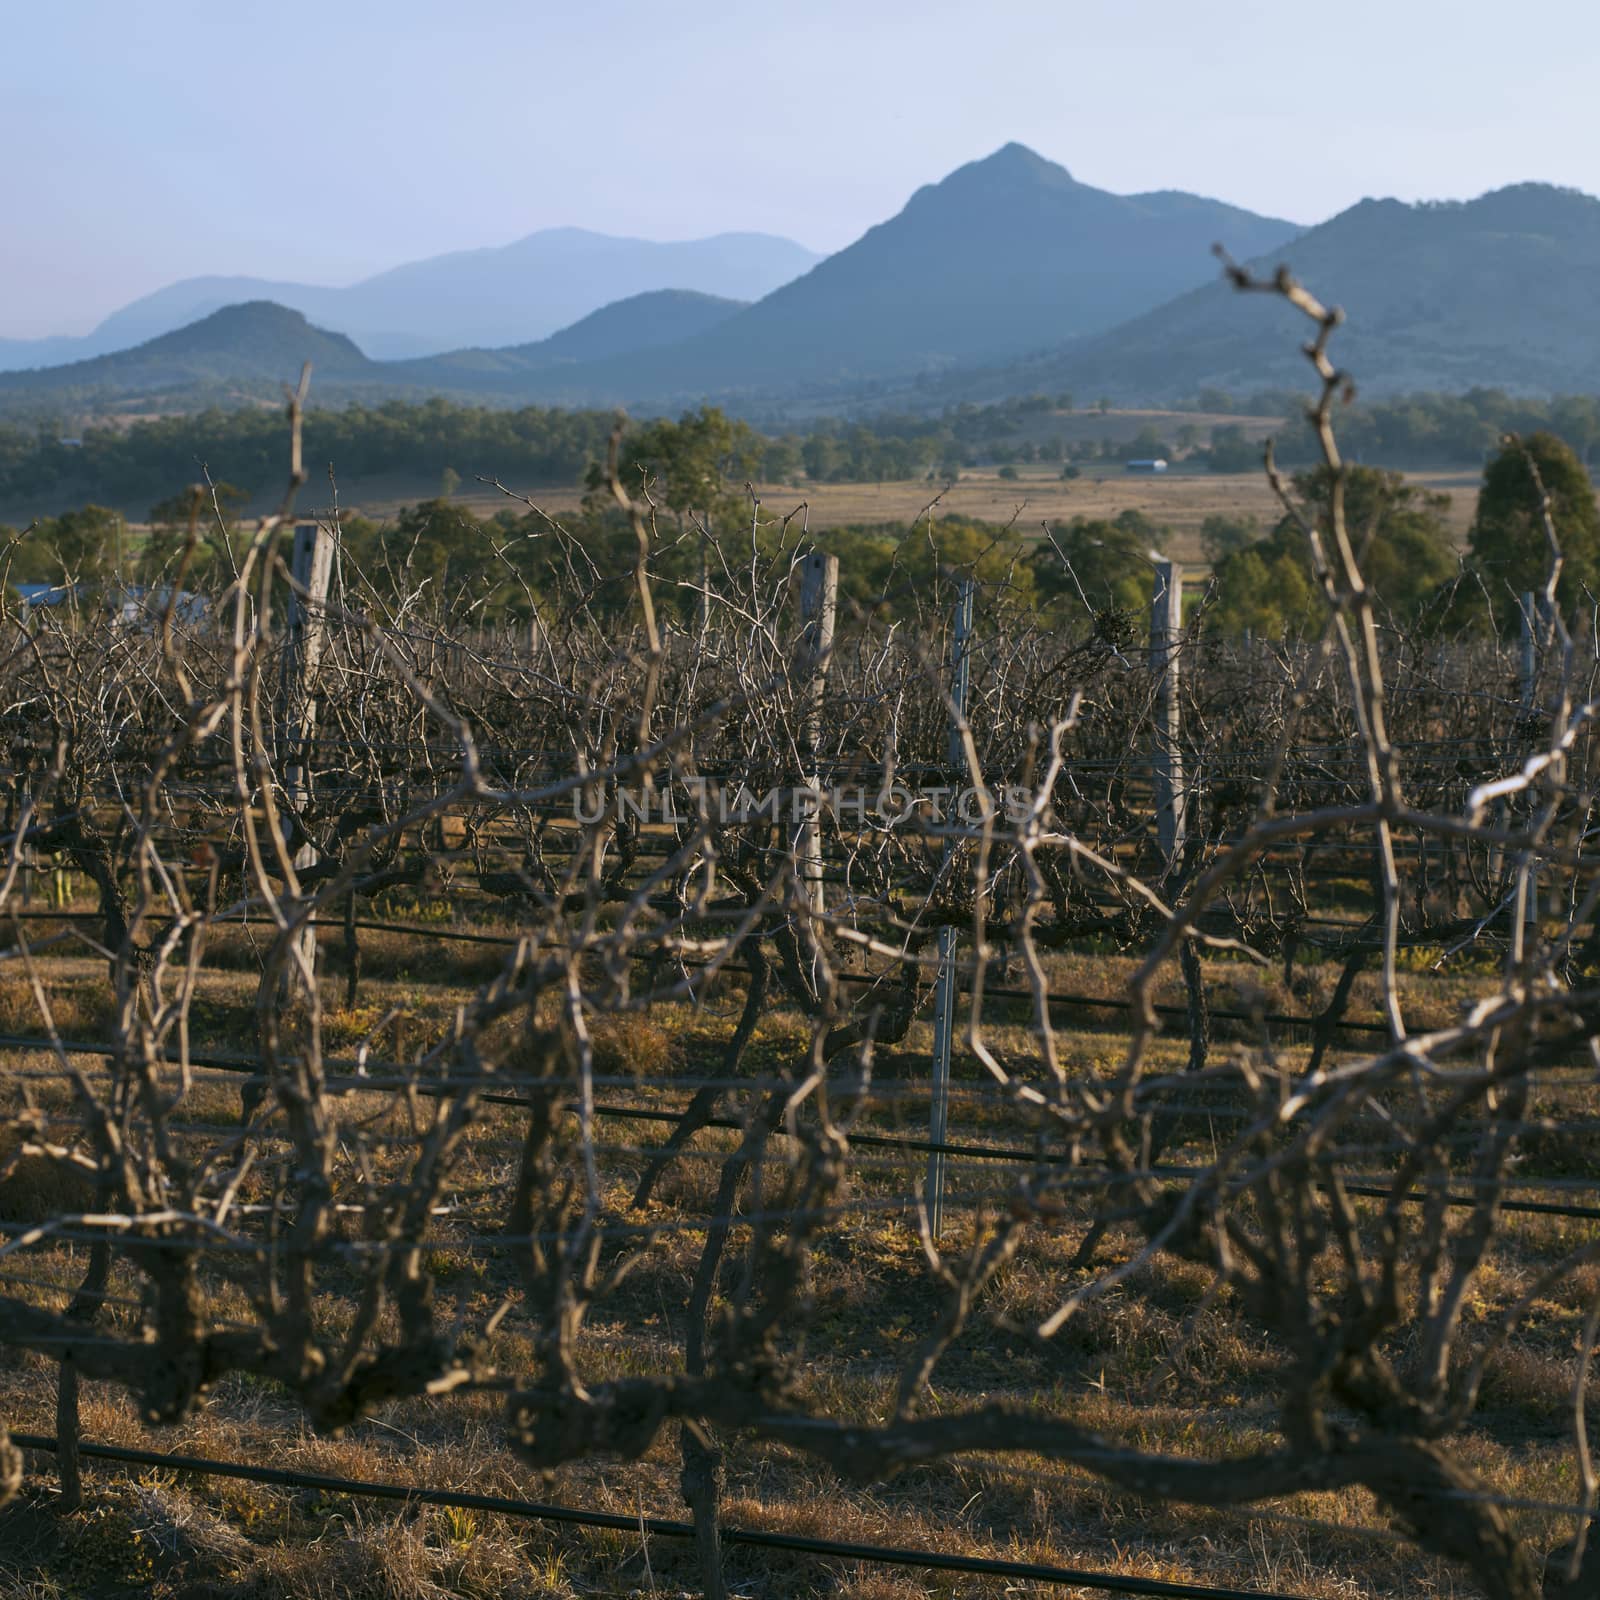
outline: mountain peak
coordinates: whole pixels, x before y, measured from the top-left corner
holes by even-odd
[[[1600,201],[1581,192],[1541,183],[1516,183],[1467,200],[1418,201],[1366,198],[1249,265],[1266,274],[1283,262],[1325,302],[1338,304],[1347,315],[1335,344],[1335,356],[1368,396],[1492,386],[1513,392],[1586,393],[1600,355]],[[1302,386],[1308,378],[1293,310],[1239,296],[1221,279],[1072,349],[1060,348],[1028,371],[1029,388],[1064,386],[1152,404],[1192,395],[1209,386],[1239,393]]]
[[[916,191],[901,211],[794,281],[705,333],[611,379],[631,397],[688,394],[758,385],[853,382],[864,376],[926,371],[961,361],[1010,356],[1108,328],[1210,278],[1215,270],[1210,245],[1225,236],[1242,257],[1284,244],[1294,226],[1190,195],[1123,197],[1078,182],[1062,167],[1015,140]]]
[[[139,345],[127,354],[159,351],[164,354],[223,351],[261,353],[282,351],[286,356],[303,350],[303,357],[326,367],[331,361],[341,368],[366,366],[366,357],[350,337],[315,327],[302,312],[263,298],[223,306],[193,323]]]
[[[0,392],[99,392],[156,397],[164,391],[225,388],[236,391],[238,385],[275,385],[292,381],[307,360],[321,377],[360,381],[371,377],[377,368],[348,336],[315,328],[302,313],[264,299],[224,305],[192,323],[122,351],[29,373],[0,373]]]
[[[1065,167],[1044,157],[1020,142],[1010,141],[985,157],[963,164],[938,182],[924,186],[917,195],[960,193],[979,189],[1012,194],[1038,190],[1079,191],[1084,189]]]
[[[239,331],[252,328],[266,328],[296,331],[310,328],[311,324],[303,312],[268,299],[259,298],[226,305],[190,325],[190,329],[204,327],[216,330]]]
[[[1051,161],[1024,144],[1013,140],[1001,146],[989,156],[970,165],[992,170],[1009,170],[1024,174],[1057,179],[1064,177],[1073,182],[1071,172],[1062,164]]]

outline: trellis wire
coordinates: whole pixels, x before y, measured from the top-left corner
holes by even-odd
[[[676,1539],[694,1539],[692,1522],[610,1513],[466,1492],[380,1483],[199,1457],[80,1442],[83,1456],[173,1471],[187,1471],[297,1488],[439,1506]],[[985,1576],[1014,1578],[1172,1600],[1303,1600],[1298,1596],[1270,1591],[1194,1584],[989,1557],[973,1557],[865,1543],[830,1540],[718,1524],[720,1537],[727,1543],[842,1559]],[[58,1442],[44,1435],[15,1432],[10,1437],[21,1448],[53,1452]]]

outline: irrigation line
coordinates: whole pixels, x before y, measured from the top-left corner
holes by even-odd
[[[1345,1032],[1388,1035],[1388,1024],[1269,1012],[1257,1012],[1211,1007],[1207,1014],[1214,1019],[1315,1029],[1330,1028]],[[356,929],[394,933],[433,939],[514,948],[526,940],[513,935],[491,935],[373,921],[356,921]],[[1137,1009],[1133,1001],[1051,990],[1045,998],[1050,1007],[1082,1007],[1124,1011]],[[1024,987],[984,985],[984,999],[1035,1001],[1034,991]],[[897,981],[893,974],[835,973],[836,983],[867,987]],[[20,915],[41,920],[104,921],[98,913],[25,912]],[[1159,1015],[1188,1018],[1188,1005],[1156,1003],[1151,1008]],[[724,961],[718,972],[748,976],[750,969],[744,962]],[[309,927],[341,931],[347,926],[343,920],[310,919]],[[655,959],[656,951],[635,952],[630,959],[641,962]],[[705,967],[695,963],[674,963],[674,967],[700,972]],[[216,918],[217,925],[244,919]],[[960,992],[970,997],[970,988]]]
[[[374,1482],[251,1464],[82,1442],[78,1447],[81,1456],[169,1470],[194,1472],[289,1487],[418,1504],[426,1504],[673,1539],[693,1540],[694,1524],[678,1520],[611,1513],[475,1493]],[[880,1564],[1029,1580],[1126,1594],[1167,1597],[1171,1600],[1304,1600],[1279,1592],[1185,1583],[996,1558],[974,1557],[882,1545],[830,1540],[718,1524],[719,1538],[725,1543]],[[45,1435],[13,1432],[10,1439],[21,1448],[54,1453],[58,1441]]]
[[[1069,1164],[1072,1157],[1012,1147],[976,1145],[885,1134],[851,1133],[851,1143],[920,1153],[937,1152],[957,1157],[1045,1165]],[[1497,1206],[1501,1212],[1600,1220],[1600,1207],[1502,1197]],[[107,1046],[27,1036],[0,1035],[0,1049],[24,1049],[104,1056],[115,1054]],[[359,1078],[330,1081],[329,1088],[374,1092],[403,1087],[428,1098],[441,1098],[464,1085],[448,1083],[385,1082]],[[600,1105],[593,1108],[600,1117],[677,1123],[685,1113],[679,1110]],[[189,1066],[235,1073],[265,1081],[248,1060],[197,1056],[190,1057]],[[1170,1105],[1152,1109],[1174,1116],[1220,1115],[1219,1107]],[[1346,1184],[1346,1193],[1363,1198],[1392,1199],[1392,1191],[1379,1185]],[[533,1104],[532,1097],[492,1092],[478,1096],[485,1103],[524,1107]],[[1177,1167],[1141,1169],[1139,1176],[1192,1177],[1207,1169]],[[1442,1202],[1450,1209],[1471,1209],[1482,1203],[1478,1197],[1451,1192]],[[747,1124],[731,1116],[709,1116],[701,1126],[743,1131]],[[1563,1180],[1512,1179],[1505,1182],[1553,1188]],[[1406,1193],[1400,1203],[1410,1205],[1427,1204],[1432,1197],[1422,1193]],[[759,1088],[759,1080],[728,1080],[728,1088]],[[1119,1175],[1111,1173],[1105,1181],[1115,1181]]]
[[[865,1134],[853,1131],[846,1136],[849,1144],[903,1149],[914,1152],[937,1152],[951,1156],[1004,1161],[1014,1164],[1069,1165],[1073,1157],[1018,1148],[953,1143],[890,1135]],[[1600,1219],[1600,1207],[1501,1198],[1496,1205],[1500,1211]],[[1156,1177],[1196,1178],[1212,1169],[1171,1164],[1153,1164],[1130,1174],[1108,1173],[1105,1178],[1094,1177],[1094,1183],[1125,1181],[1135,1178]],[[671,1111],[596,1105],[596,1115],[656,1121],[677,1121],[682,1115]],[[1379,1184],[1345,1183],[1343,1187],[1346,1194],[1365,1198],[1392,1199],[1392,1191]],[[1442,1202],[1445,1206],[1456,1209],[1477,1207],[1482,1199],[1469,1194],[1449,1193]],[[709,1117],[702,1126],[742,1130],[746,1124],[733,1117]],[[1437,1196],[1409,1192],[1401,1198],[1405,1204],[1438,1203]],[[1506,1183],[1540,1186],[1546,1181],[1530,1177],[1501,1180]],[[1548,1180],[1553,1187],[1564,1180]]]
[[[953,1142],[851,1129],[846,1136],[851,1146],[1000,1161],[1017,1167],[1073,1165],[1070,1155],[1020,1147]],[[1173,1163],[1152,1163],[1125,1172],[1083,1158],[1076,1182],[1098,1188],[1148,1178],[1193,1178],[1205,1175],[1211,1168]],[[1508,1175],[1494,1179],[1457,1175],[1450,1182],[1482,1190],[1514,1188],[1591,1193],[1600,1188],[1600,1180]],[[596,1117],[675,1124],[683,1119],[684,1109],[635,1107],[599,1103],[593,1108]],[[445,1218],[463,1215],[469,1207],[462,1202],[503,1195],[503,1186],[492,1185],[476,1190],[451,1189],[452,1204],[433,1208],[431,1215]],[[596,1154],[654,1159],[667,1149],[658,1145],[595,1145]],[[235,1124],[182,1123],[172,1130],[181,1135],[207,1134],[238,1139],[242,1130]],[[1363,1197],[1392,1199],[1392,1190],[1356,1174],[1345,1181],[1345,1192]],[[1343,1147],[1342,1155],[1371,1157],[1393,1155],[1410,1148],[1398,1141]],[[748,1123],[728,1114],[714,1114],[697,1121],[696,1127],[746,1132]],[[723,1160],[726,1153],[683,1146],[672,1154],[674,1159]],[[851,1171],[904,1172],[901,1162],[854,1163]],[[81,1118],[53,1115],[44,1119],[49,1126],[81,1129],[90,1125]],[[377,1201],[333,1206],[334,1212],[362,1214],[381,1207]],[[1210,1107],[1161,1107],[1174,1116],[1212,1115]],[[1449,1207],[1467,1207],[1476,1203],[1470,1195],[1450,1194],[1441,1202]],[[235,1205],[235,1212],[250,1213],[272,1209],[263,1206]],[[1498,1209],[1520,1209],[1524,1203],[1504,1199]],[[380,1135],[374,1142],[381,1147],[395,1142],[395,1138]],[[1421,1187],[1416,1195],[1402,1196],[1402,1203],[1418,1203]],[[1462,1133],[1459,1142],[1476,1142],[1477,1135]],[[526,1106],[527,1100],[486,1096]],[[439,1091],[423,1086],[416,1091],[426,1096]],[[773,1131],[783,1137],[790,1131],[781,1126]],[[41,1287],[56,1287],[41,1279]]]
[[[551,1095],[577,1092],[572,1079],[490,1072],[456,1075],[443,1071],[429,1077],[420,1077],[421,1063],[374,1061],[365,1064],[350,1058],[328,1058],[322,1064],[332,1070],[323,1087],[335,1093],[413,1093],[432,1098],[469,1091],[538,1088]],[[725,1077],[595,1073],[590,1080],[596,1088],[681,1090],[710,1088],[729,1091],[793,1091],[797,1080],[781,1077]],[[273,1082],[256,1057],[240,1052],[190,1050],[180,1059],[163,1058],[155,1064],[176,1072],[182,1069],[225,1072],[258,1086]],[[41,1054],[114,1059],[119,1052],[111,1044],[22,1034],[0,1034],[0,1049]],[[851,1092],[851,1097],[883,1104],[925,1100],[928,1088],[914,1080],[887,1080]],[[997,1087],[979,1082],[954,1085],[952,1092],[971,1102],[1014,1110],[1014,1103]],[[528,1106],[536,1102],[530,1096],[489,1092],[478,1095],[485,1103]],[[6,1077],[60,1080],[62,1067],[8,1070]],[[1175,1112],[1201,1111],[1223,1115],[1211,1106],[1185,1106],[1172,1102],[1168,1107]]]

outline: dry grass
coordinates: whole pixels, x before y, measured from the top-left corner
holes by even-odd
[[[0,1596],[196,1596],[208,1600],[430,1600],[444,1596],[677,1595],[696,1587],[688,1547],[664,1538],[94,1465],[89,1508],[68,1518],[51,1510],[49,1460],[35,1461],[27,1498],[0,1518]],[[1384,1594],[1454,1595],[1457,1576],[1391,1536],[1364,1493],[1294,1497],[1255,1514],[1147,1506],[1044,1459],[955,1460],[858,1491],[787,1450],[727,1440],[727,1523],[825,1537],[1029,1560],[1194,1582],[1277,1588],[1321,1600]],[[936,1407],[1006,1396],[1059,1406],[1113,1435],[1186,1453],[1237,1451],[1270,1437],[1277,1351],[1222,1302],[1204,1307],[1209,1275],[1184,1262],[1148,1267],[1090,1306],[1047,1346],[1027,1335],[1071,1284],[1081,1221],[1035,1229],[941,1369]],[[637,1463],[582,1462],[537,1482],[507,1451],[495,1393],[396,1402],[340,1440],[309,1437],[289,1397],[246,1377],[232,1377],[196,1420],[158,1435],[145,1431],[125,1397],[100,1384],[87,1387],[84,1432],[94,1439],[389,1482],[422,1483],[678,1520],[676,1440],[666,1435]],[[802,1380],[811,1405],[835,1417],[882,1413],[902,1364],[941,1302],[905,1214],[863,1208],[842,1214],[822,1242]],[[1533,1499],[1571,1498],[1571,1449],[1560,1433],[1575,1338],[1593,1282],[1578,1278],[1541,1303],[1529,1334],[1495,1365],[1466,1454],[1507,1493]],[[408,1054],[437,1033],[484,965],[481,947],[432,945],[423,958],[399,936],[378,935],[359,1007],[343,1012],[337,972],[325,980],[330,1045]],[[474,1131],[457,1175],[461,1211],[441,1228],[432,1260],[443,1305],[479,1322],[517,1282],[505,1251],[484,1247],[522,1130],[515,1108],[492,1106]],[[595,1378],[671,1369],[700,1235],[668,1230],[587,1324],[580,1355]],[[615,1095],[642,1106],[682,1103],[671,1082],[714,1067],[739,1007],[735,991],[701,1012],[681,1005],[595,1027],[597,1069],[635,1084]],[[1005,1583],[728,1546],[734,1592],[788,1597],[1012,1593]],[[1532,1218],[1510,1231],[1470,1315],[1480,1327],[1582,1230],[1569,1219]],[[249,1048],[255,980],[244,944],[223,969],[207,971],[195,1010],[194,1044]],[[1304,1012],[1325,1002],[1335,974],[1313,965],[1292,983],[1218,959],[1208,966],[1217,1005]],[[876,1063],[890,1097],[874,1125],[917,1135],[925,1128],[926,1023]],[[734,1133],[707,1129],[656,1191],[663,1221],[703,1215]],[[0,1352],[0,1412],[19,1430],[51,1431],[54,1381],[47,1361]],[[104,966],[86,956],[45,962],[47,989],[75,1030],[104,1027]],[[1049,957],[1053,988],[1113,997],[1124,994],[1131,959],[1087,949]],[[621,1215],[660,1128],[607,1124],[606,1205]],[[1061,1037],[1069,1071],[1107,1074],[1121,1057],[1116,1013],[1080,1013]],[[997,1172],[978,1162],[954,1164],[951,1250],[971,1239]],[[1418,1023],[1453,1015],[1470,980],[1432,975],[1420,959],[1400,980]],[[908,1193],[922,1158],[874,1151],[853,1177],[853,1195],[875,1199]],[[763,1072],[805,1048],[805,1022],[778,1008],[763,1020],[747,1066]],[[1016,1117],[989,1101],[957,1093],[952,1138],[1015,1140]],[[0,1192],[0,1211],[29,1219],[71,1202],[28,1164]],[[501,1371],[530,1371],[532,1328],[515,1309],[491,1344]],[[188,1114],[199,1123],[237,1116],[237,1090],[204,1073]],[[249,1284],[218,1269],[206,1278],[216,1318],[250,1318]],[[59,1246],[30,1253],[25,1270],[70,1290],[82,1260]],[[0,1017],[11,1031],[37,1031],[28,995],[0,984]],[[1022,1013],[990,1030],[996,1048],[1031,1048]],[[348,1319],[351,1285],[327,1281],[329,1329]],[[1530,1512],[1520,1524],[1551,1545],[1569,1530]],[[1194,1118],[1189,1154],[1204,1156],[1216,1131]],[[1364,981],[1350,1014],[1375,1017],[1377,990]],[[1169,1035],[1154,1059],[1179,1066],[1185,1042]],[[957,1090],[978,1087],[977,1064],[957,1058]],[[43,1106],[66,1109],[64,1089],[35,1089]],[[1218,1049],[1255,1029],[1220,1023]],[[1111,1261],[1134,1246],[1112,1235]],[[124,1269],[112,1290],[137,1292]]]
[[[995,467],[969,468],[952,487],[922,479],[877,483],[765,484],[756,486],[763,504],[773,514],[786,513],[805,501],[809,527],[823,529],[852,524],[905,523],[920,515],[942,488],[941,514],[1015,525],[1023,537],[1036,537],[1044,520],[1057,527],[1077,518],[1110,518],[1125,510],[1137,510],[1171,532],[1164,553],[1197,569],[1206,565],[1199,541],[1200,526],[1208,516],[1253,517],[1266,529],[1278,520],[1281,509],[1259,470],[1230,475],[1178,469],[1162,477],[1130,476],[1115,462],[1084,464],[1080,478],[1064,482],[1056,464],[1019,464],[1016,479],[1001,479]],[[340,482],[343,512],[381,520],[438,493],[437,481],[392,476]],[[1408,482],[1451,495],[1448,525],[1462,549],[1476,508],[1479,479],[1475,472],[1406,471]],[[534,489],[530,498],[552,517],[576,512],[586,492],[581,484]],[[473,488],[457,493],[456,502],[481,517],[524,508],[491,491]],[[144,524],[129,523],[129,536],[136,542],[150,531]],[[1123,413],[1139,423],[1164,413]]]
[[[1058,464],[1019,465],[1016,480],[1001,479],[994,467],[968,469],[940,500],[941,513],[1005,524],[1013,521],[1026,538],[1037,535],[1042,520],[1061,526],[1076,517],[1105,518],[1132,508],[1173,532],[1165,553],[1188,564],[1204,566],[1198,532],[1207,516],[1255,517],[1265,528],[1275,523],[1282,511],[1260,471],[1226,475],[1180,469],[1160,478],[1129,475],[1114,463],[1084,465],[1080,478],[1063,482]],[[805,501],[809,526],[820,529],[859,523],[904,523],[919,515],[944,485],[919,479],[875,484],[768,484],[756,486],[765,508],[780,514]],[[341,500],[378,519],[437,492],[437,484],[395,480],[341,484]],[[1477,504],[1478,474],[1469,472],[1406,472],[1407,481],[1451,495],[1448,523],[1462,547]],[[584,495],[580,485],[536,491],[531,497],[552,516],[575,510]],[[457,500],[476,514],[487,517],[508,505],[502,496],[464,492]],[[1142,424],[1148,414],[1131,414]]]
[[[1202,562],[1198,538],[1201,523],[1209,515],[1254,516],[1265,525],[1277,517],[1278,508],[1260,472],[1235,475],[1178,472],[1164,478],[1132,477],[1110,462],[1103,467],[1088,467],[1077,480],[1062,481],[1059,466],[1020,466],[1017,480],[1001,480],[993,468],[966,470],[939,502],[942,513],[1004,524],[1014,521],[1025,538],[1038,535],[1041,520],[1063,525],[1076,517],[1109,517],[1130,508],[1174,530],[1169,555],[1187,562]],[[918,479],[877,484],[769,484],[756,486],[764,506],[776,515],[806,502],[808,525],[816,530],[857,523],[905,523],[920,515],[944,485]],[[425,485],[384,483],[348,489],[363,515],[382,518],[435,491]],[[577,486],[536,492],[532,498],[552,516],[575,510],[584,492]],[[487,517],[507,504],[499,497],[471,494],[458,497],[474,513]]]
[[[641,1015],[626,1015],[604,1019],[591,1030],[594,1069],[605,1076],[659,1077],[671,1068],[674,1057],[674,1044],[671,1036],[659,1023]]]

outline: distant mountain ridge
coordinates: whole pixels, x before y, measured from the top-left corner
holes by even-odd
[[[514,388],[523,375],[588,361],[597,361],[674,344],[721,324],[744,309],[747,302],[676,289],[650,291],[607,305],[544,340],[506,348],[471,348],[413,361],[388,364],[396,375],[420,383],[437,382],[449,387],[459,382],[478,383],[504,378]]]
[[[133,301],[80,339],[0,340],[0,370],[86,359],[139,345],[232,304],[268,301],[299,311],[315,325],[340,329],[375,357],[404,358],[476,345],[510,346],[546,338],[607,305],[648,291],[680,289],[751,302],[814,265],[822,257],[793,241],[769,234],[730,232],[692,241],[664,242],[613,236],[574,227],[542,230],[505,246],[455,252],[402,265],[344,288],[244,277],[203,277],[184,280]]]
[[[1205,281],[1214,269],[1208,249],[1220,237],[1245,256],[1286,243],[1297,227],[1209,199],[1171,191],[1123,197],[1080,183],[1063,167],[1014,142],[916,192],[897,215],[707,334],[640,359],[562,373],[556,381],[563,398],[629,399],[880,377],[1035,350],[1103,330]]]
[[[35,397],[117,394],[159,394],[164,390],[190,386],[246,392],[292,380],[307,360],[323,381],[387,381],[389,368],[368,358],[347,336],[313,327],[302,314],[270,302],[260,301],[225,307],[194,323],[127,350],[37,371],[0,372],[0,396],[23,394]]]
[[[199,404],[291,379],[309,355],[323,401],[388,394],[665,411],[709,400],[763,415],[891,408],[922,410],[1037,391],[1162,404],[1218,389],[1307,388],[1303,320],[1272,296],[1241,296],[1221,279],[1208,246],[1217,239],[1264,276],[1285,260],[1318,295],[1348,311],[1333,352],[1369,393],[1493,386],[1536,392],[1600,391],[1600,201],[1574,190],[1524,183],[1457,203],[1365,200],[1308,231],[1184,193],[1111,196],[1015,144],[918,191],[897,216],[751,305],[675,285],[619,297],[542,339],[403,360],[378,360],[344,329],[329,333],[301,312],[257,301],[231,307],[118,354],[32,373],[0,373],[0,402],[11,414],[41,407]],[[533,254],[590,247],[570,234]]]
[[[1331,354],[1369,394],[1495,387],[1542,392],[1593,392],[1600,388],[1600,200],[1572,189],[1526,182],[1466,201],[1417,203],[1367,199],[1249,264],[1262,276],[1284,263],[1321,298],[1344,309],[1346,322],[1333,336]],[[1240,294],[1220,278],[1086,342],[1010,368],[952,378],[953,385],[1005,390],[1064,387],[1124,400],[1161,401],[1189,397],[1206,385],[1241,393],[1267,387],[1306,388],[1309,374],[1299,347],[1308,330],[1303,318],[1273,297]]]
[[[687,337],[737,314],[746,303],[680,290],[662,290],[641,294],[600,309],[544,341],[496,350],[470,349],[415,361],[375,362],[345,335],[317,328],[301,313],[265,300],[224,307],[195,322],[126,350],[38,371],[0,373],[0,393],[66,399],[140,393],[158,399],[164,391],[199,386],[211,400],[231,386],[242,398],[294,379],[304,361],[311,361],[318,393],[343,397],[444,392],[460,397],[515,389],[528,375],[588,358],[648,348]]]

